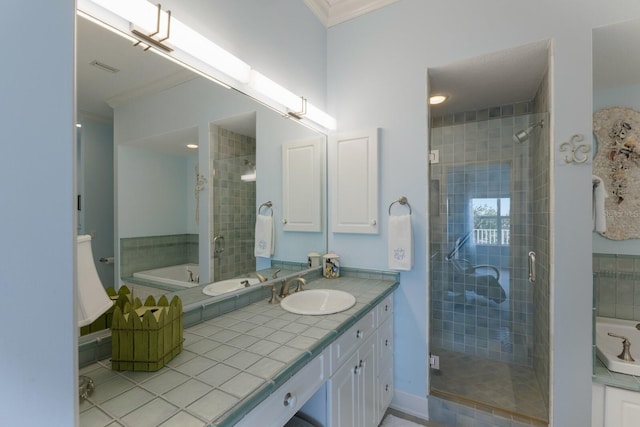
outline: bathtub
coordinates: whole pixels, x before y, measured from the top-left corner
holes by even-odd
[[[198,264],[188,263],[187,264],[183,264],[164,267],[148,270],[133,273],[133,277],[146,280],[150,280],[155,282],[188,288],[198,286],[199,271]],[[192,277],[193,281],[190,281],[190,277]],[[191,270],[191,276],[189,273]]]
[[[609,370],[617,372],[636,376],[640,376],[640,331],[635,327],[640,323],[637,321],[623,320],[601,317],[596,317],[596,332],[595,336],[597,357],[602,361]],[[635,362],[621,360],[617,357],[623,350],[622,339],[608,336],[609,332],[622,336],[627,337],[631,344],[630,348],[630,352]]]

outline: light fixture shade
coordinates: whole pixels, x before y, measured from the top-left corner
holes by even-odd
[[[90,324],[112,307],[113,303],[107,294],[98,276],[93,258],[91,246],[91,235],[78,235],[77,240],[77,306],[78,326],[82,327]]]

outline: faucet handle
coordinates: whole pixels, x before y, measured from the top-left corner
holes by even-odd
[[[298,277],[297,281],[298,283],[295,292],[299,292],[304,290],[303,285],[307,285],[307,281],[302,277]]]
[[[282,270],[281,269],[277,269],[273,274],[272,279],[277,279],[277,277],[278,273]]]
[[[278,304],[281,302],[280,301],[277,294],[277,290],[274,283],[273,285],[272,283],[271,290],[271,296],[269,300],[268,301],[269,304]]]

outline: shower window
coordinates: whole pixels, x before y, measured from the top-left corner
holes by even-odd
[[[509,245],[510,239],[510,198],[472,198],[471,201],[473,212],[474,230],[474,239],[476,244],[481,245]]]

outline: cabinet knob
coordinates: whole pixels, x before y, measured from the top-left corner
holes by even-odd
[[[285,218],[284,220],[283,218],[282,223],[286,225],[287,224],[287,220]]]
[[[357,330],[356,333],[356,338],[362,338],[363,336],[363,332],[359,330]]]
[[[374,226],[378,223],[377,222],[374,218],[374,220],[371,220],[370,223],[373,227]]]
[[[384,343],[385,347],[389,347],[389,340],[387,339],[386,338]]]
[[[385,387],[385,391],[389,391],[389,387],[390,388],[388,384],[386,384]]]
[[[389,306],[387,303],[384,308],[385,312],[388,312],[389,310]]]
[[[288,392],[285,396],[284,398],[284,402],[283,403],[285,407],[291,406],[295,405],[296,398],[295,397],[292,393]]]

